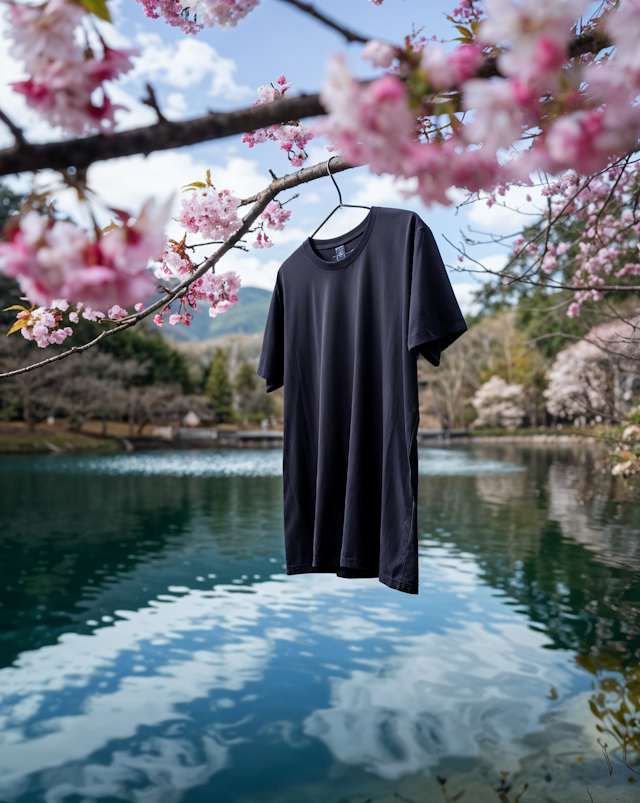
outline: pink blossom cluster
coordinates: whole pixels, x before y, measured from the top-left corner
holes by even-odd
[[[209,315],[213,317],[225,312],[238,300],[237,293],[241,285],[241,281],[236,271],[230,270],[222,274],[206,273],[195,282],[190,288],[190,293],[196,301],[205,301],[211,304]]]
[[[580,177],[574,173],[566,174],[543,189],[542,194],[550,199],[551,209],[544,217],[557,227],[562,227],[565,236],[558,242],[548,244],[539,265],[543,273],[553,276],[556,272],[570,270],[573,285],[582,289],[575,291],[574,302],[567,309],[568,317],[576,317],[587,300],[600,301],[604,296],[599,288],[628,278],[640,276],[640,213],[633,205],[633,200],[640,178],[640,164],[635,163],[624,166],[613,166],[602,174],[591,178]],[[537,244],[520,237],[514,242],[514,252],[536,255],[542,250]]]
[[[186,251],[185,241],[186,235],[180,243],[169,239],[160,259],[160,264],[158,268],[155,272],[156,277],[160,279],[173,278],[178,278],[182,280],[193,272],[194,267],[192,262]]]
[[[237,292],[242,284],[236,271],[230,270],[219,275],[209,271],[194,281],[189,287],[184,297],[180,299],[180,312],[171,314],[169,306],[153,318],[157,326],[163,326],[163,315],[169,315],[169,325],[175,325],[181,322],[188,326],[194,317],[190,309],[201,312],[198,302],[204,301],[210,304],[209,314],[212,318],[227,311],[238,299]]]
[[[250,12],[259,5],[260,0],[180,0],[181,4],[194,18],[197,22],[209,27],[217,25],[222,28],[233,27]]]
[[[49,310],[43,307],[39,307],[34,309],[18,312],[17,319],[23,337],[30,341],[34,341],[41,348],[54,344],[61,345],[68,336],[73,334],[72,328],[68,327],[63,328],[59,326],[62,316],[56,309]]]
[[[240,199],[232,195],[230,191],[226,189],[219,192],[211,185],[194,190],[190,197],[182,200],[182,208],[176,220],[190,233],[199,234],[210,239],[227,241],[242,225],[242,221],[238,216],[238,210],[240,203]]]
[[[612,157],[636,149],[640,130],[640,107],[634,102],[640,91],[640,60],[637,43],[640,32],[640,0],[629,0],[604,15],[604,5],[593,20],[617,45],[612,57],[595,61],[591,56],[569,58],[568,46],[575,32],[575,20],[586,12],[588,0],[485,0],[486,17],[480,20],[476,36],[452,52],[430,43],[420,47],[419,65],[409,53],[404,64],[411,78],[403,83],[391,73],[363,87],[350,75],[345,58],[333,55],[320,99],[330,115],[313,126],[313,132],[326,135],[334,148],[340,150],[352,164],[369,164],[371,172],[418,179],[417,192],[425,203],[452,203],[445,192],[451,186],[491,192],[512,182],[530,184],[530,175],[539,170],[551,175],[571,169],[588,176],[606,167]],[[363,55],[377,66],[388,67],[401,51],[375,39],[366,46]],[[483,53],[480,47],[495,49],[501,76],[476,78]],[[459,92],[463,114],[446,112],[446,101],[438,102],[438,92]],[[454,13],[479,20],[479,14],[471,2],[461,2]],[[540,100],[549,97],[557,98],[552,113]],[[431,92],[434,104],[424,107],[424,98]]]
[[[127,306],[153,292],[154,284],[152,276],[147,270],[148,260],[157,259],[167,239],[162,228],[168,216],[170,202],[160,205],[151,200],[145,204],[133,225],[127,221],[96,238],[91,240],[85,231],[72,222],[42,216],[32,209],[21,217],[11,220],[5,241],[0,243],[0,269],[5,275],[16,279],[30,302],[49,309],[53,298],[62,298],[72,303],[96,307],[104,307],[119,304]]]
[[[416,120],[409,107],[406,87],[401,80],[391,75],[386,75],[364,87],[350,74],[346,57],[341,54],[335,54],[330,58],[328,76],[321,93],[321,101],[330,114],[313,125],[314,133],[327,135],[333,144],[343,152],[347,160],[354,164],[368,164],[373,173],[391,172],[396,175],[405,175],[413,170],[418,145],[415,139]]]
[[[476,0],[461,0],[451,13],[453,18],[456,22],[463,23],[479,18],[481,11],[476,8],[473,3],[478,1]]]
[[[129,57],[140,54],[137,49],[121,50],[112,49],[104,45],[102,58],[97,59],[91,49],[82,47],[74,41],[74,33],[87,14],[82,5],[68,0],[50,0],[43,6],[26,3],[11,3],[5,15],[10,27],[6,35],[14,40],[8,52],[23,62],[29,78],[11,84],[15,91],[25,96],[27,103],[46,119],[52,126],[60,126],[66,133],[81,134],[100,128],[108,130],[114,126],[114,112],[122,107],[111,102],[103,86],[105,81],[114,80],[133,67]]]
[[[311,128],[300,122],[295,123],[278,124],[245,133],[242,138],[242,142],[246,143],[250,148],[257,144],[269,141],[279,142],[281,150],[286,151],[293,167],[300,167],[307,158],[305,148],[313,136]],[[276,85],[260,86],[258,90],[258,100],[254,101],[253,106],[269,103],[283,96],[291,86],[284,76],[280,76],[277,80]]]
[[[254,248],[272,247],[273,243],[264,230],[264,225],[273,230],[279,231],[283,230],[291,215],[291,210],[285,210],[278,201],[272,201],[266,208],[260,217],[263,222],[255,240],[253,244]]]
[[[233,27],[259,4],[260,0],[137,0],[143,7],[145,15],[152,18],[162,18],[170,25],[181,28],[182,32],[194,34],[205,27],[211,27],[217,25],[222,28]]]
[[[189,12],[182,6],[178,0],[136,0],[142,5],[144,13],[147,17],[154,19],[163,18],[170,26],[179,28],[186,34],[195,34],[204,28],[204,25],[198,24],[189,17]]]

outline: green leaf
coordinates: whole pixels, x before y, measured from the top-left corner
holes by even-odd
[[[112,21],[106,4],[106,0],[79,0],[80,4],[86,8],[88,12],[93,14],[99,18],[108,22]]]
[[[14,305],[4,309],[3,311],[17,310],[22,311],[28,311],[26,310],[28,309],[23,306],[18,305]]]
[[[457,25],[453,26],[466,38],[473,38],[472,32],[467,28],[463,26]]]

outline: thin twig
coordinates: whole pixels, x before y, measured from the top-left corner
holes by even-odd
[[[25,138],[21,129],[0,109],[0,118],[8,127],[10,129],[16,140],[17,145],[20,147],[28,146],[28,143]]]
[[[301,2],[298,0],[280,0],[294,6],[303,12],[318,20],[328,27],[336,31],[346,38],[348,42],[354,42],[367,43],[372,37],[366,38],[349,30],[342,25],[332,20],[320,12],[313,6],[307,3]]]
[[[155,110],[158,117],[158,124],[165,124],[169,121],[165,118],[160,109],[156,98],[155,93],[151,85],[147,82],[146,87],[148,93],[148,97],[142,100],[142,103],[149,106]]]

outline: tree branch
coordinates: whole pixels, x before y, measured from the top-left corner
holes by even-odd
[[[328,162],[323,162],[272,181],[264,190],[242,201],[241,205],[255,204],[243,219],[243,225],[189,277],[171,290],[165,289],[166,295],[142,311],[125,319],[112,329],[104,331],[90,342],[79,347],[75,347],[37,363],[15,370],[0,374],[0,380],[28,372],[87,350],[106,338],[131,327],[180,296],[194,281],[216,265],[225,254],[230,251],[249,230],[258,217],[272,200],[281,192],[328,175]],[[333,157],[331,168],[332,174],[353,168],[341,157]]]
[[[299,0],[280,0],[294,6],[305,13],[313,17],[339,33],[346,38],[348,42],[359,42],[365,44],[373,37],[366,38],[351,31],[327,17],[310,4],[302,2]]]
[[[6,124],[9,129],[10,129],[16,140],[16,147],[23,147],[28,145],[28,144],[23,134],[21,129],[16,125],[13,122],[5,113],[0,110],[0,120]]]
[[[227,137],[292,120],[326,114],[318,94],[279,98],[271,102],[231,112],[221,113],[210,112],[204,117],[179,122],[167,121],[136,129],[114,133],[102,133],[77,139],[22,146],[14,146],[0,151],[0,176],[23,172],[47,169],[62,170],[74,165],[78,170],[97,161],[176,148]]]
[[[326,114],[317,94],[279,98],[272,102],[225,113],[210,112],[204,117],[178,122],[167,121],[136,129],[114,133],[101,133],[76,139],[57,142],[27,144],[19,143],[0,152],[0,176],[44,169],[63,170],[71,166],[81,169],[97,161],[187,146],[240,134],[263,127]],[[571,58],[589,52],[595,52],[611,46],[611,42],[598,31],[575,36],[569,48]],[[499,74],[496,56],[486,56],[477,76],[485,78]],[[289,3],[295,0],[282,0]]]
[[[148,97],[142,100],[142,103],[149,106],[155,110],[158,117],[158,124],[166,124],[168,121],[164,116],[161,111],[153,89],[151,85],[147,82],[146,87],[148,93]]]

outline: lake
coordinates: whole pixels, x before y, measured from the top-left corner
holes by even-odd
[[[5,803],[356,803],[613,802],[640,801],[640,512],[623,481],[604,472],[593,446],[503,444],[437,446],[419,449],[420,594],[407,596],[372,579],[349,580],[325,574],[287,576],[284,570],[281,450],[196,451],[0,458],[0,802]]]

